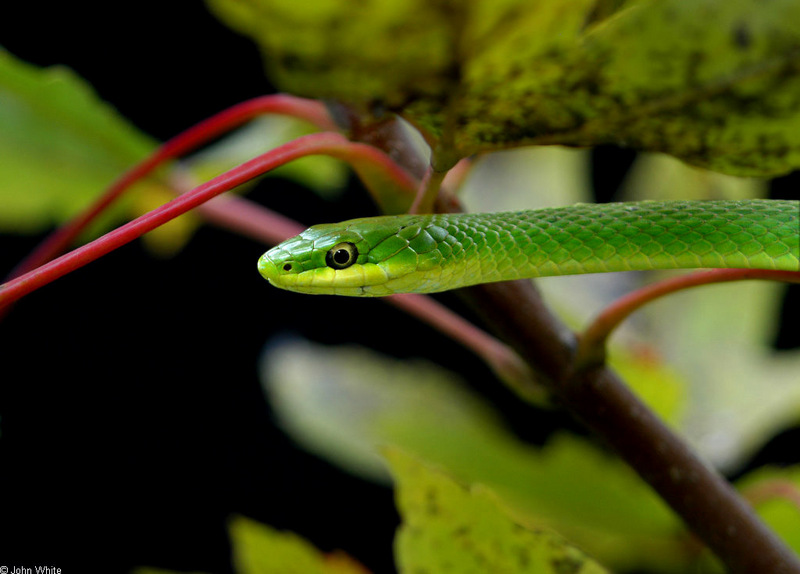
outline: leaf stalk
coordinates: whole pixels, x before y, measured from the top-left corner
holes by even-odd
[[[789,271],[754,269],[716,269],[708,271],[691,273],[659,281],[628,293],[611,304],[599,314],[579,336],[576,350],[575,363],[577,370],[587,369],[603,364],[606,358],[606,348],[608,339],[616,328],[628,317],[644,305],[667,295],[691,288],[718,283],[747,280],[768,280],[795,283],[800,283],[800,271]]]

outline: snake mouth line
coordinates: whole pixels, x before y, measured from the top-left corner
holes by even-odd
[[[310,294],[330,294],[360,296],[379,296],[393,294],[391,290],[385,288],[392,278],[380,264],[367,263],[353,265],[344,269],[335,269],[328,267],[323,267],[297,272],[290,271],[283,268],[287,263],[281,260],[273,261],[269,251],[259,259],[258,268],[261,275],[270,282],[273,286],[296,292]]]

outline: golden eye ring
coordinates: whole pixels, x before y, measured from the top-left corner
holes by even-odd
[[[331,248],[326,254],[325,260],[327,265],[335,270],[348,268],[355,263],[358,257],[358,252],[356,247],[353,243],[347,242],[340,242]]]

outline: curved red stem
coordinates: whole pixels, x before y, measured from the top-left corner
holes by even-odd
[[[788,479],[770,479],[752,485],[746,488],[742,489],[741,494],[751,505],[756,506],[773,499],[781,499],[793,504],[800,512],[800,489],[795,483]]]
[[[260,115],[267,114],[281,114],[309,121],[323,130],[336,131],[336,126],[323,104],[317,101],[281,94],[276,94],[254,98],[233,106],[195,125],[164,143],[151,155],[121,176],[89,207],[77,217],[53,233],[11,271],[8,278],[14,278],[49,261],[67,249],[90,222],[106,209],[126,190],[164,163],[188,153],[221,135],[228,132]]]
[[[108,253],[222,193],[232,189],[294,159],[317,154],[329,155],[349,162],[357,172],[365,170],[373,174],[382,169],[385,176],[394,180],[400,185],[415,187],[414,180],[382,152],[368,145],[351,142],[339,134],[326,132],[304,136],[278,147],[220,175],[154,210],[112,231],[93,241],[0,286],[0,310],[23,296]]]
[[[796,283],[800,283],[800,272],[756,269],[713,269],[715,270],[687,274],[657,282],[634,291],[622,297],[603,310],[583,332],[580,336],[576,352],[576,364],[579,369],[592,367],[604,363],[606,342],[614,329],[631,314],[646,304],[658,298],[684,289],[717,283],[745,280],[769,280]]]

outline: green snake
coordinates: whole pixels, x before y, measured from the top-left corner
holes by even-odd
[[[358,296],[382,296],[406,292],[431,293],[487,282],[560,275],[654,269],[703,268],[740,268],[800,271],[800,202],[776,200],[725,200],[717,201],[653,201],[607,204],[584,204],[519,212],[382,216],[314,226],[266,252],[258,261],[259,271],[273,286],[304,293]]]

